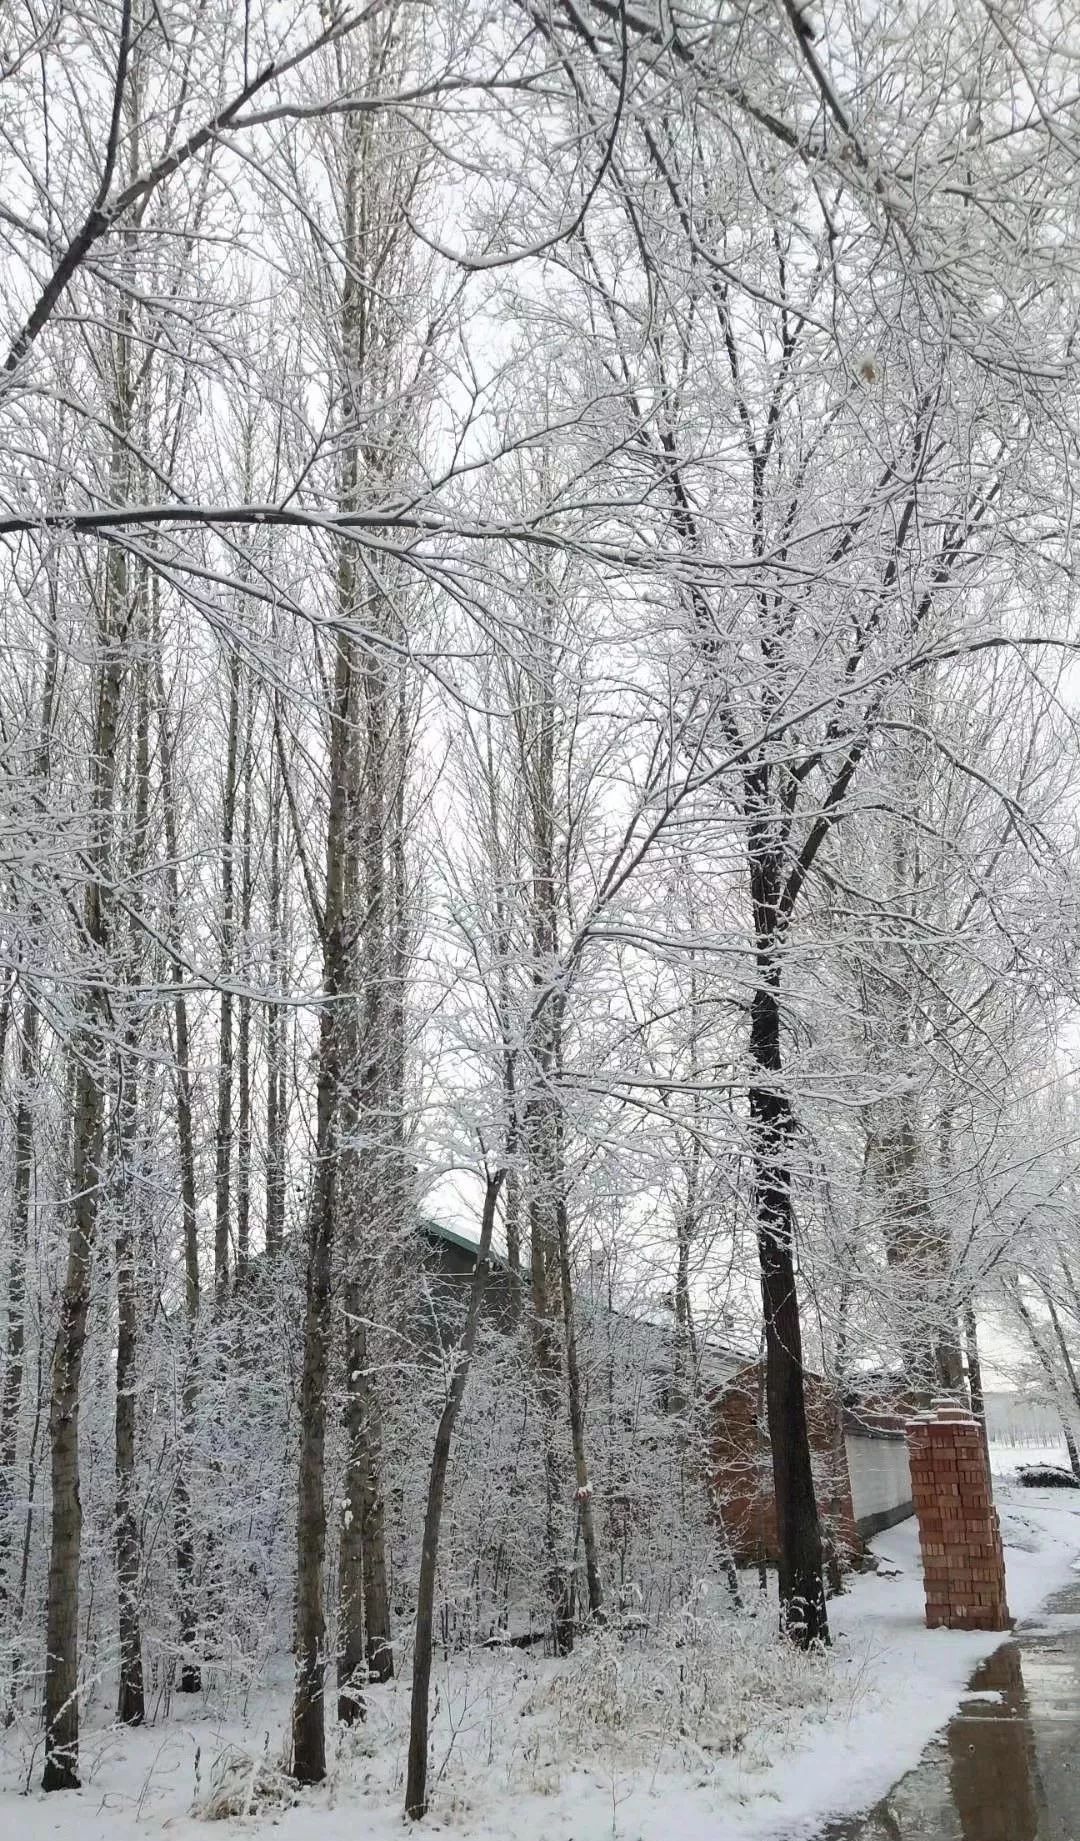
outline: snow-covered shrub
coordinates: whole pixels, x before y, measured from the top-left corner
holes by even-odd
[[[298,1800],[297,1787],[282,1766],[263,1755],[250,1753],[232,1744],[220,1754],[211,1767],[209,1786],[196,1803],[194,1814],[208,1821],[236,1819],[293,1806]]]
[[[588,1634],[563,1667],[535,1689],[527,1706],[532,1714],[553,1710],[562,1750],[573,1757],[602,1756],[640,1764],[644,1755],[655,1765],[697,1767],[737,1752],[750,1763],[765,1762],[770,1736],[791,1723],[791,1715],[826,1706],[834,1689],[825,1655],[803,1654],[778,1642],[772,1607],[759,1613],[735,1610],[723,1585],[700,1586],[689,1603],[663,1620],[657,1632],[645,1632],[637,1618],[617,1618]]]

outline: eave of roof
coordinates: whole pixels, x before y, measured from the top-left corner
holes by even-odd
[[[479,1251],[478,1242],[460,1233],[429,1217],[419,1217],[418,1230],[430,1239],[442,1241],[466,1253],[475,1260]],[[490,1263],[495,1268],[509,1270],[508,1262],[496,1249],[492,1248],[489,1255]]]

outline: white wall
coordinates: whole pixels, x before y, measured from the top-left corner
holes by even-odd
[[[858,1523],[868,1516],[886,1515],[911,1503],[911,1480],[906,1440],[867,1436],[847,1431],[845,1439],[855,1518]]]

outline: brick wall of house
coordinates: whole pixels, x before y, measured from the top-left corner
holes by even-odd
[[[763,1377],[760,1363],[741,1369],[727,1386],[711,1396],[712,1481],[717,1511],[735,1562],[750,1564],[763,1558],[775,1563],[779,1547],[770,1447],[765,1421]],[[844,1439],[834,1392],[816,1377],[806,1376],[804,1382],[816,1493],[824,1534],[846,1564],[863,1550],[855,1524]]]

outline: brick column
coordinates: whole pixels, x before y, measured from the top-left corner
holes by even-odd
[[[909,1422],[908,1435],[913,1498],[918,1521],[925,1582],[927,1626],[960,1629],[1004,1630],[1012,1627],[1007,1605],[1004,1561],[998,1518],[993,1505],[989,1467],[978,1423],[965,1407],[942,1400],[928,1414]]]

